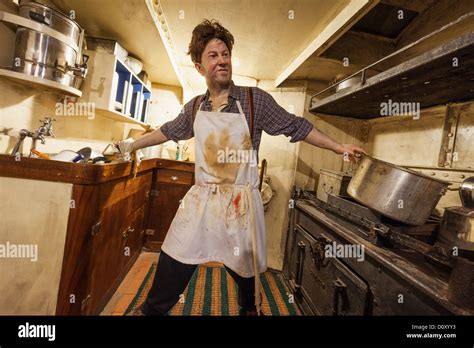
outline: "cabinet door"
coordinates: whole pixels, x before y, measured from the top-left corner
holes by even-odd
[[[147,205],[152,176],[152,172],[138,174],[136,178],[129,177],[104,184],[101,188],[100,198],[101,222],[100,230],[94,235],[93,242],[91,285],[91,313],[96,314],[101,310],[115,290],[120,284],[137,253],[141,251],[142,241],[139,236],[143,228],[144,213]]]
[[[91,287],[90,291],[91,297],[91,305],[92,313],[96,313],[104,304],[104,298],[107,294],[119,275],[122,267],[123,259],[123,251],[122,247],[123,243],[123,233],[128,227],[127,220],[123,216],[128,216],[129,202],[127,199],[123,199],[107,207],[102,212],[102,218],[100,228],[94,236],[93,241],[93,251],[91,275]]]
[[[56,313],[58,315],[78,315],[90,313],[90,275],[92,251],[92,233],[97,222],[98,188],[94,185],[74,185],[73,189],[72,200],[74,205],[70,210],[62,270]]]
[[[127,270],[131,267],[131,263],[141,251],[143,244],[144,231],[145,223],[145,214],[147,207],[146,203],[130,215],[129,220],[129,224],[122,234],[122,248],[121,267]]]
[[[155,251],[159,251],[174,217],[179,207],[181,200],[189,190],[192,184],[192,180],[193,174],[189,172],[170,170],[158,170],[152,193],[152,198],[150,201],[146,230],[146,247],[150,250]]]

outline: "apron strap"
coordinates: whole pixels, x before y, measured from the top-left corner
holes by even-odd
[[[247,87],[246,90],[247,90],[247,94],[249,101],[249,128],[251,140],[253,141],[253,121],[254,117],[253,116],[254,112],[253,97],[253,91],[251,87]],[[198,110],[206,95],[202,95],[200,96],[195,97],[193,104],[193,109],[192,118],[194,122]]]
[[[253,141],[253,115],[254,111],[253,98],[253,91],[251,87],[247,87],[247,91],[249,102],[249,127],[251,140]]]
[[[195,97],[193,105],[193,109],[192,116],[193,122],[194,122],[197,112],[205,96],[206,95],[203,95]]]

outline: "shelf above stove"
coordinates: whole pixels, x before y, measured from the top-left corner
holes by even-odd
[[[457,102],[474,99],[474,31],[437,47],[388,70],[367,79],[365,83],[356,85],[319,100],[312,96],[309,112],[316,114],[325,114],[367,119],[381,117],[381,103],[398,102],[410,102],[419,103],[421,109],[450,102]]]

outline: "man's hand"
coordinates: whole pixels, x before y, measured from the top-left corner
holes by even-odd
[[[135,148],[135,141],[131,138],[127,138],[127,139],[117,142],[116,145],[125,161],[129,161],[133,160],[137,163],[138,167],[141,161],[144,156],[141,150]]]
[[[127,139],[117,142],[116,145],[125,161],[129,161],[133,158],[131,158],[132,153],[134,150],[134,140],[131,138],[127,138]]]
[[[126,139],[118,142],[116,145],[125,161],[134,161],[133,172],[134,178],[136,177],[141,161],[144,156],[140,149],[135,149],[134,141],[131,137]]]
[[[358,160],[361,156],[361,154],[367,154],[364,149],[363,149],[352,144],[340,144],[340,145],[336,150],[335,152],[343,155],[345,161],[357,162]]]
[[[356,146],[352,144],[340,144],[330,137],[321,132],[314,127],[305,139],[305,142],[326,149],[330,150],[338,154],[342,154],[344,156],[344,160],[347,161],[357,162],[358,159],[362,153],[367,154],[363,149]]]

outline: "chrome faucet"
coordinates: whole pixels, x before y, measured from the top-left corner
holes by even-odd
[[[45,137],[48,136],[55,137],[52,128],[52,122],[56,120],[51,118],[47,117],[46,116],[45,120],[40,120],[41,126],[34,132],[29,131],[25,129],[20,130],[17,142],[14,147],[12,151],[12,155],[16,155],[18,152],[22,143],[26,137],[31,137],[33,140],[32,144],[31,149],[35,149],[37,140],[41,140],[41,144],[45,144]]]

